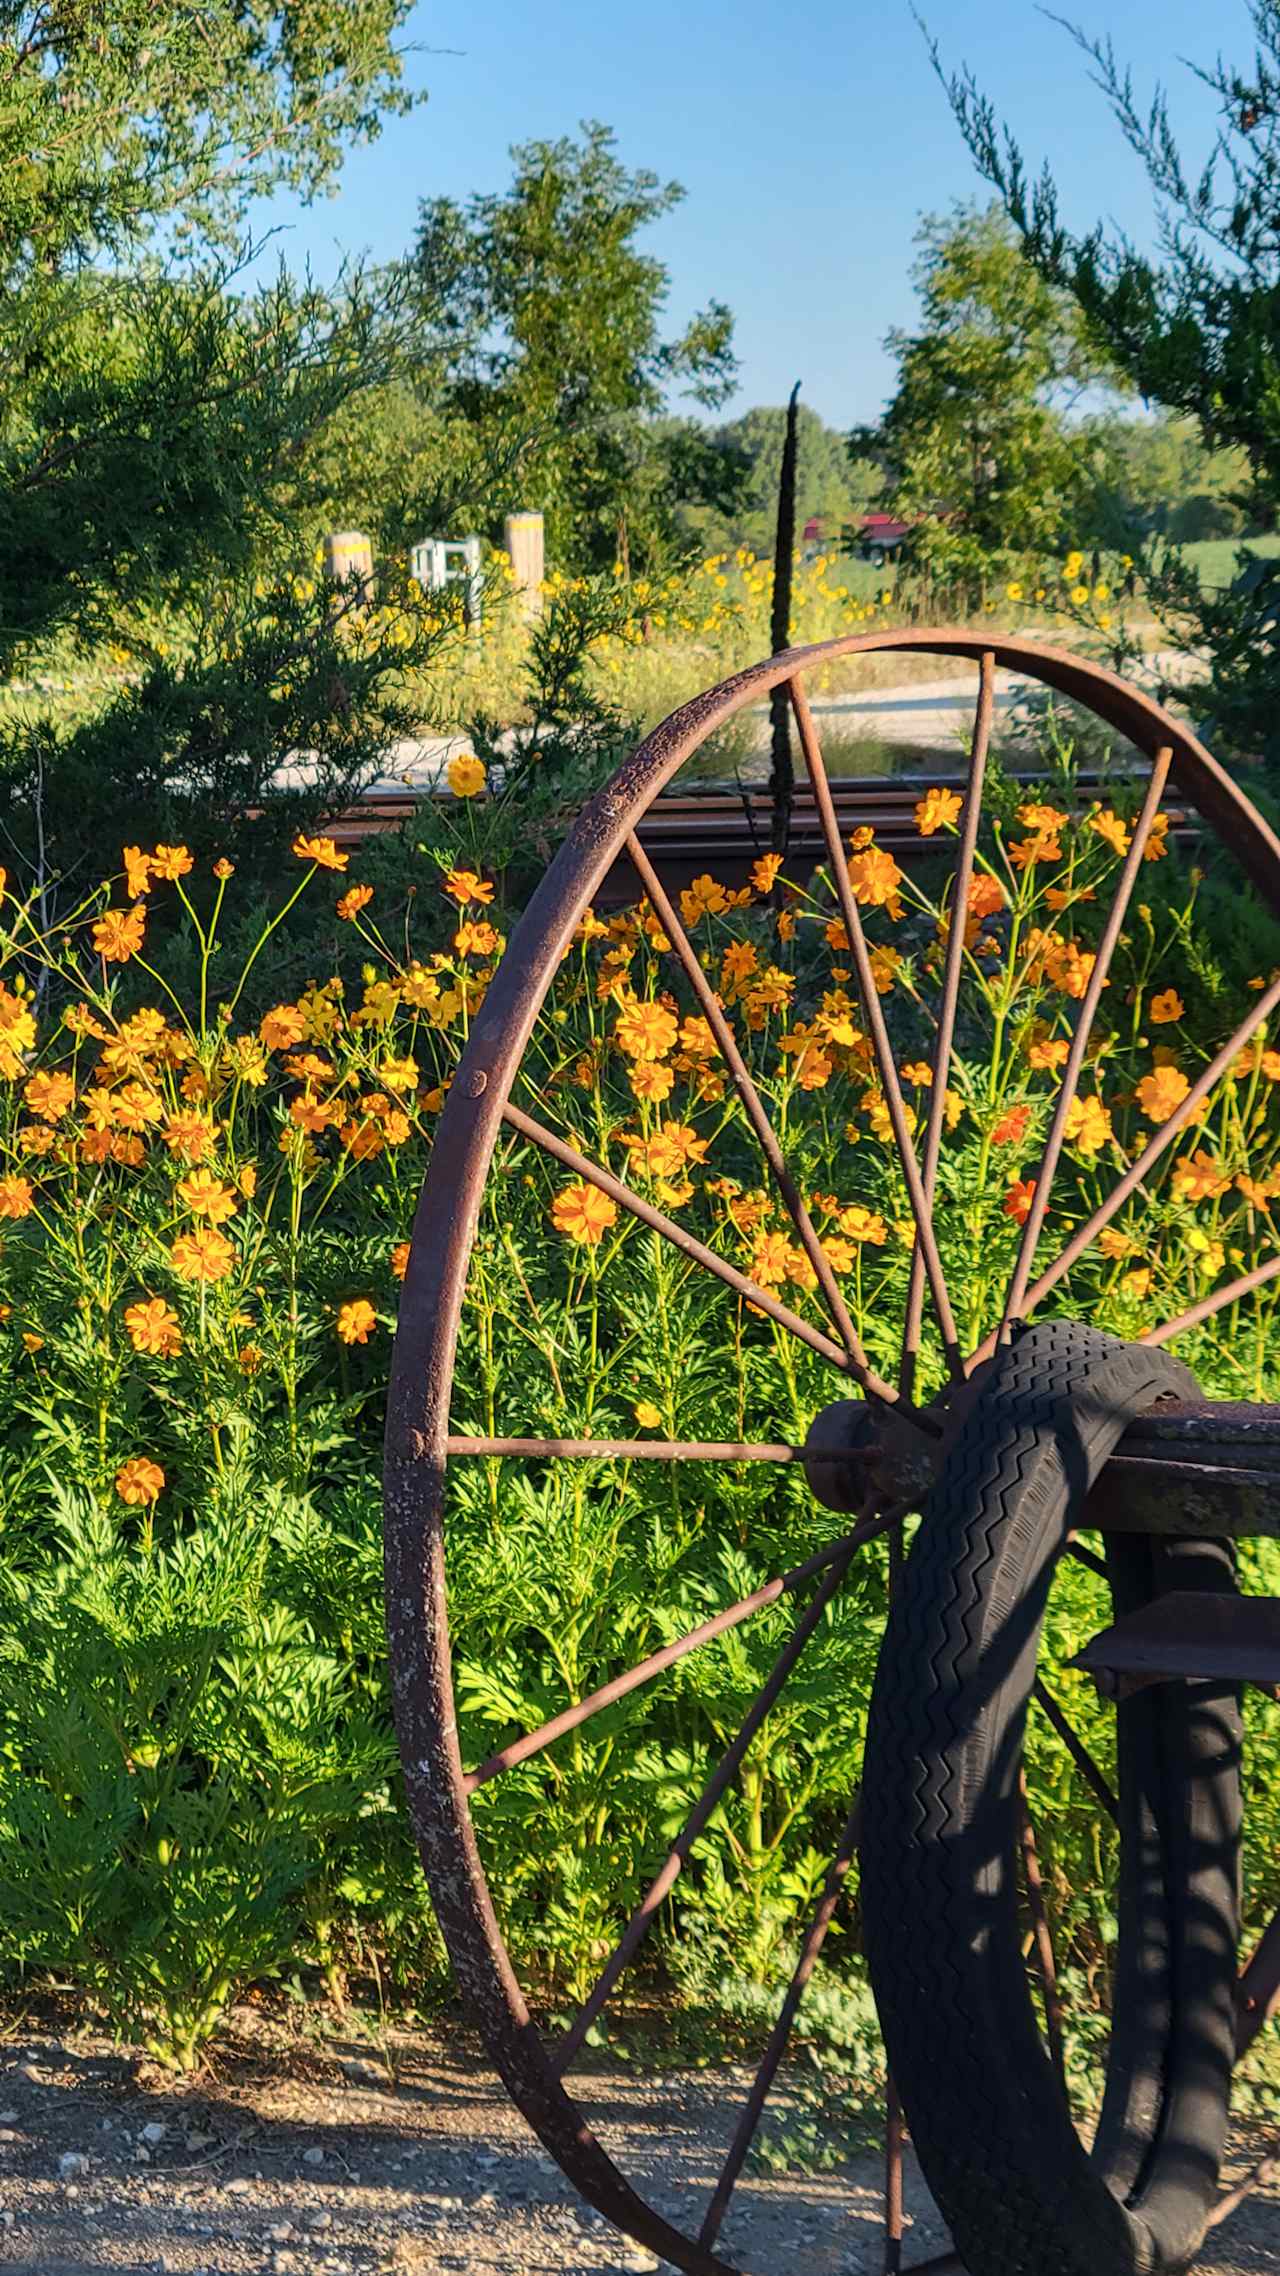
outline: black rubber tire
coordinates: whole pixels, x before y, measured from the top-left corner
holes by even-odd
[[[1190,1373],[1163,1351],[1123,1344],[1075,1322],[1027,1327],[997,1357],[928,1503],[890,1615],[870,1708],[863,1795],[861,1866],[865,1946],[888,2053],[922,2169],[971,2276],[1125,2276],[1183,2268],[1199,2248],[1217,2185],[1233,2064],[1240,1809],[1240,1716],[1234,1692],[1206,1683],[1167,1683],[1138,1692],[1117,1710],[1121,1856],[1113,2019],[1105,2100],[1092,2151],[1085,2151],[1041,2039],[1021,1950],[1016,1854],[1022,1736],[1044,1610],[1056,1560],[1090,1485],[1128,1423],[1164,1396],[1199,1396]],[[1118,1613],[1174,1588],[1235,1588],[1233,1555],[1223,1543],[1108,1534],[1106,1562]]]

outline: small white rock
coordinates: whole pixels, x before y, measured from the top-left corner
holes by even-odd
[[[15,2109],[8,2109],[0,2112],[0,2125],[13,2125],[17,2123],[20,2113]]]
[[[332,2223],[332,2215],[326,2210],[321,2210],[307,2216],[306,2225],[311,2232],[321,2232],[328,2229]]]
[[[311,2166],[319,2166],[323,2164],[325,2153],[322,2147],[316,2146],[310,2146],[302,2152],[303,2162]]]
[[[622,2261],[623,2270],[634,2272],[634,2276],[652,2276],[652,2272],[660,2270],[661,2264],[656,2256],[641,2248],[637,2248]]]
[[[283,2221],[270,2228],[267,2233],[269,2241],[276,2243],[285,2243],[294,2235],[293,2225],[288,2221]]]
[[[165,2138],[167,2131],[166,2123],[159,2121],[150,2121],[142,2128],[140,2139],[146,2144],[153,2146],[160,2144]]]
[[[65,2181],[70,2180],[87,2173],[89,2169],[89,2158],[84,2152],[68,2150],[61,2154],[58,2161],[59,2176]]]
[[[239,2196],[247,2195],[252,2184],[244,2177],[237,2177],[228,2181],[225,2185],[227,2193]]]

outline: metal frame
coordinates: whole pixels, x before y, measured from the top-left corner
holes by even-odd
[[[528,905],[487,995],[446,1101],[416,1217],[401,1305],[387,1416],[385,1478],[387,1608],[395,1705],[409,1807],[443,1933],[463,1992],[509,2091],[550,2152],[599,2211],[691,2276],[735,2276],[715,2247],[726,2206],[847,1873],[856,1829],[856,1799],[772,2038],[697,2239],[677,2231],[630,2186],[561,2082],[858,1551],[912,1508],[966,1400],[966,1383],[1010,1326],[1044,1298],[1131,1192],[1280,996],[1277,979],[1099,1210],[1036,1279],[1032,1276],[1069,1108],[1103,982],[1160,798],[1169,781],[1230,849],[1271,906],[1280,913],[1280,841],[1196,738],[1128,682],[1063,651],[959,631],[876,634],[783,653],[685,705],[654,731],[585,810]],[[962,961],[958,924],[947,949],[929,1118],[917,1159],[803,677],[840,656],[889,650],[947,653],[979,664],[979,695],[957,862],[962,881],[972,872],[997,666],[1010,666],[1089,708],[1148,756],[1151,777],[1078,1022],[1002,1321],[971,1355],[961,1352],[931,1217]],[[780,685],[788,688],[917,1232],[898,1384],[872,1371],[735,1042],[673,907],[639,842],[636,827],[652,800],[711,732]],[[836,1543],[468,1772],[461,1759],[452,1693],[445,1560],[445,1495],[449,1459],[520,1454],[543,1460],[594,1455],[673,1460],[804,1461],[815,1494],[859,1519]],[[807,1447],[459,1438],[449,1432],[449,1397],[467,1269],[490,1160],[505,1129],[542,1147],[816,1350],[863,1395],[830,1407]],[[510,1101],[510,1093],[548,986],[601,879],[626,852],[719,1043],[732,1082],[819,1281],[834,1333],[817,1329]],[[808,1583],[817,1584],[765,1684],[573,2026],[554,2049],[541,2038],[513,1973],[485,1880],[467,1804],[475,1788],[662,1672],[684,1654]],[[1118,1465],[1156,1479],[1195,1469],[1200,1498],[1216,1468],[1144,1429],[1123,1443]],[[950,1399],[923,1410],[911,1398],[926,1293],[937,1320],[953,1379]],[[1245,1976],[1250,2021],[1275,2006],[1280,1934],[1273,1926]],[[886,2187],[887,2265],[897,2265],[902,2231],[900,2121],[891,2102]],[[1280,1272],[1277,1259],[1150,1336],[1161,1341]],[[1258,1465],[1228,1464],[1235,1509],[1256,1512]],[[1215,1447],[1213,1409],[1196,1410],[1201,1454]],[[1047,2004],[1055,2004],[1052,1965],[1035,1919]],[[1030,1822],[1023,1841],[1029,1895],[1038,1877]]]

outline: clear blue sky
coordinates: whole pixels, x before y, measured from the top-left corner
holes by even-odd
[[[906,0],[811,0],[802,7],[775,0],[477,0],[469,11],[420,0],[407,35],[425,50],[409,58],[410,83],[429,88],[429,102],[347,159],[337,196],[304,211],[283,200],[270,210],[288,258],[331,273],[337,249],[389,258],[410,244],[420,197],[502,188],[513,142],[570,133],[587,117],[615,127],[623,160],[681,180],[688,197],[648,238],[670,270],[672,323],[715,296],[734,309],[741,374],[736,407],[782,400],[797,377],[805,400],[839,427],[877,416],[891,379],[883,335],[913,316],[909,273],[916,216],[980,189]],[[1151,206],[1140,164],[1124,146],[1070,36],[1029,0],[924,0],[923,10],[950,64],[970,63],[1032,160],[1051,159],[1069,218],[1082,226],[1105,214],[1140,240],[1149,238]],[[1091,34],[1111,32],[1143,95],[1162,76],[1189,149],[1199,156],[1212,138],[1212,106],[1180,59],[1211,63],[1219,46],[1242,65],[1251,52],[1245,0],[1059,0]]]

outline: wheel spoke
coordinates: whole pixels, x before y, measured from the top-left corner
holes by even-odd
[[[531,1758],[562,1736],[657,1677],[688,1654],[725,1633],[830,1567],[837,1559],[872,1535],[859,1526],[803,1563],[693,1629],[534,1730],[500,1750],[464,1777],[468,1794],[500,1772]]]
[[[973,871],[994,705],[995,663],[993,652],[985,651],[981,660],[979,690],[951,902],[951,912],[933,1057],[929,1109],[922,1161],[922,1182],[927,1208],[933,1210],[965,943],[965,917]],[[925,1256],[917,1233],[912,1254],[899,1377],[902,1396],[911,1396],[920,1339],[925,1278]]]
[[[452,1434],[445,1443],[448,1456],[516,1456],[546,1459],[610,1459],[670,1461],[764,1462],[786,1464],[801,1458],[805,1449],[796,1445],[753,1442],[685,1442],[650,1440],[608,1440],[517,1437],[477,1437]]]
[[[1002,1326],[1020,1317],[1065,1135],[1067,1119],[1075,1098],[1090,1036],[1119,935],[1167,780],[1172,759],[1170,746],[1160,748],[1152,764],[1149,782],[1080,1007],[1056,1105],[1041,1158],[1004,1307]]]
[[[857,1843],[861,1800],[855,1798],[789,1986],[742,2112],[699,2235],[700,2244],[710,2247],[716,2240],[736,2182],[758,2126],[775,2074],[786,2050],[794,2020],[836,1910]]]
[[[1059,1991],[1055,1957],[1039,1862],[1035,1831],[1028,1804],[1025,1770],[1020,1775],[1019,1813],[1020,1817],[1020,1842],[1024,1887],[1031,1916],[1042,1991],[1047,2039],[1054,2068],[1065,2093],[1065,2062],[1063,2038],[1063,2012]]]
[[[686,1257],[698,1263],[772,1319],[805,1342],[845,1373],[858,1375],[853,1361],[843,1347],[798,1315],[607,1171],[508,1102],[503,1111],[505,1120],[521,1134],[544,1149],[583,1180],[591,1183],[638,1219],[673,1243]],[[876,1389],[878,1395],[894,1402],[897,1396],[891,1387],[868,1373],[863,1387]]]
[[[1027,1290],[1022,1309],[1024,1316],[1030,1313],[1066,1274],[1142,1182],[1256,1030],[1280,1001],[1280,976],[1259,997],[1257,1004],[1202,1072],[1173,1114],[1161,1125],[1106,1198],[1071,1238],[1057,1258]],[[992,1355],[1000,1339],[1000,1329],[993,1330],[978,1347],[969,1362],[970,1369]]]
[[[882,1530],[889,1519],[884,1515],[859,1525],[811,1599],[747,1713],[742,1726],[712,1774],[660,1870],[631,1917],[622,1937],[575,2021],[564,2036],[554,2056],[556,2070],[561,2075],[575,2057],[612,1994],[621,1975],[633,1959],[696,1843],[739,1769],[754,1736],[768,1716],[847,1573],[855,1549],[876,1530]]]
[[[1119,1824],[1119,1806],[1118,1801],[1103,1773],[1071,1726],[1057,1701],[1037,1676],[1033,1688],[1033,1695],[1084,1779],[1114,1823]]]
[[[869,1364],[833,1271],[740,1050],[734,1031],[674,908],[634,831],[627,840],[629,855],[657,917],[681,963],[732,1078],[736,1090],[847,1350],[864,1380],[870,1373]]]
[[[1257,2163],[1238,2185],[1218,2199],[1208,2217],[1207,2228],[1211,2231],[1238,2209],[1254,2190],[1280,2178],[1280,2144],[1276,2149]]]
[[[963,1371],[954,1320],[927,1201],[906,1118],[906,1111],[885,1018],[876,988],[865,935],[852,886],[826,771],[807,699],[797,679],[788,682],[807,767],[821,820],[835,887],[851,951],[885,1101],[923,1253],[927,1277],[949,1365],[955,1375]]]
[[[1276,1256],[1207,1297],[1172,1320],[1144,1333],[1138,1340],[1148,1345],[1163,1345],[1184,1330],[1199,1324],[1232,1303],[1264,1286],[1280,1274],[1280,1256]]]

